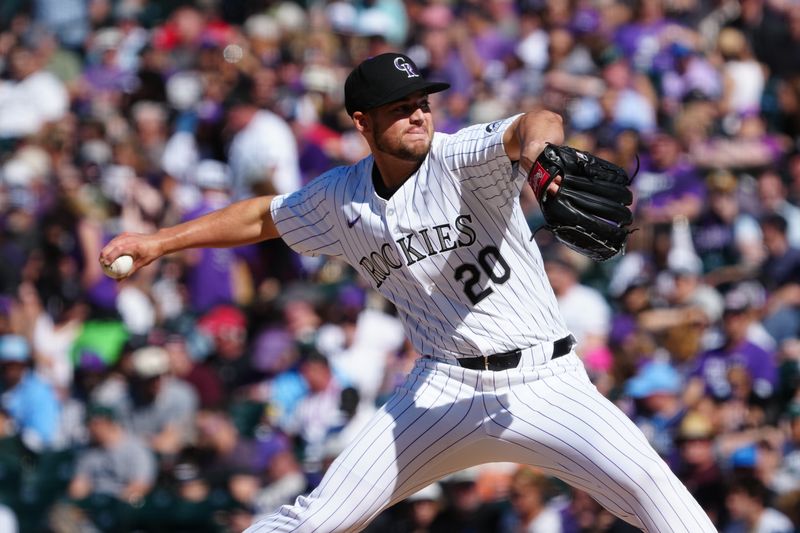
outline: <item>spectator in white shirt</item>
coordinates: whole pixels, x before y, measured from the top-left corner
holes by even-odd
[[[300,187],[301,182],[296,138],[287,122],[276,114],[268,110],[257,107],[251,99],[251,81],[244,79],[232,93],[227,102],[227,127],[234,134],[229,147],[228,160],[233,178],[233,197],[237,200],[260,194],[276,193],[280,194],[292,192]]]
[[[727,499],[727,506],[733,520],[725,528],[723,533],[792,533],[796,531],[792,523],[787,516],[769,505],[769,491],[757,477],[748,475],[735,479],[729,489]]]
[[[18,45],[9,52],[7,57],[10,80],[0,81],[0,138],[21,138],[38,133],[46,123],[61,119],[69,109],[69,96],[63,83],[53,73],[43,70],[42,59],[35,49],[26,46]]]
[[[593,288],[580,283],[576,267],[568,261],[556,256],[545,259],[545,269],[556,296],[560,310],[564,318],[567,327],[573,334],[577,340],[576,351],[579,355],[584,356],[596,350],[606,347],[610,324],[611,308],[600,292]]]

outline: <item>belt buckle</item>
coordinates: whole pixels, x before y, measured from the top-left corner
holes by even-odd
[[[484,360],[484,366],[486,371],[490,370],[489,369],[489,365],[488,358],[490,356],[485,355],[483,356]]]

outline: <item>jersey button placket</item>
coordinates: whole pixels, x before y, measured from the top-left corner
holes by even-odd
[[[399,231],[399,224],[396,216],[395,215],[396,210],[391,204],[387,204],[384,213],[383,217],[386,223],[386,227],[392,237],[394,238],[394,234]]]

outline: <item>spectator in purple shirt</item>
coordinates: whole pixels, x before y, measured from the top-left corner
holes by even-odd
[[[662,44],[668,34],[676,34],[677,25],[665,17],[664,6],[660,0],[637,0],[633,3],[633,20],[629,23],[621,26],[615,31],[614,42],[632,62],[635,69],[644,72],[648,72],[658,69],[664,61],[668,60],[666,50],[662,49]]]
[[[119,93],[116,97],[120,97],[122,92],[132,90],[135,79],[133,73],[125,70],[118,60],[118,51],[124,37],[122,31],[116,28],[106,28],[99,31],[93,36],[88,49],[91,64],[85,69],[83,79],[84,89],[88,98],[94,98],[106,93]]]
[[[423,33],[421,44],[428,56],[427,63],[422,69],[424,75],[428,78],[439,81],[450,83],[453,91],[462,95],[467,95],[471,90],[473,83],[471,76],[462,56],[458,52],[454,40],[448,28],[428,27]]]
[[[732,373],[741,369],[745,370],[751,381],[752,393],[757,399],[764,400],[771,397],[777,382],[777,375],[775,354],[756,344],[748,338],[748,331],[754,319],[750,303],[743,299],[727,297],[722,322],[723,341],[721,346],[706,351],[700,354],[693,369],[690,373],[686,394],[687,402],[693,403],[703,388],[706,395],[718,400],[725,400],[733,394],[735,384],[732,380]]]
[[[680,42],[674,42],[669,48],[672,67],[662,74],[660,82],[662,97],[660,104],[663,111],[668,114],[673,114],[679,112],[683,101],[688,98],[699,98],[718,99],[722,93],[722,79],[720,74],[706,57],[694,49],[692,45]]]
[[[465,58],[474,78],[478,80],[499,80],[505,73],[505,62],[514,55],[516,43],[513,39],[503,34],[496,24],[492,15],[486,8],[478,4],[465,3],[463,14],[466,27],[467,40],[459,40],[462,47],[460,51]]]
[[[693,243],[698,254],[702,258],[705,272],[717,271],[717,275],[722,282],[735,275],[737,271],[751,270],[761,261],[763,254],[761,232],[757,220],[743,209],[740,200],[740,191],[737,177],[729,170],[719,169],[710,172],[705,180],[708,193],[708,200],[693,229]]]
[[[676,216],[684,216],[691,221],[695,220],[701,212],[705,200],[706,192],[703,180],[696,167],[685,157],[678,139],[666,132],[660,132],[653,135],[649,143],[650,159],[643,159],[640,172],[633,185],[638,196],[638,209],[645,222],[652,223],[671,222]]]
[[[219,249],[217,250],[204,250],[191,254],[188,259],[187,282],[192,309],[201,314],[218,305],[234,303],[234,286],[237,269],[237,253],[232,249]],[[194,181],[202,193],[202,199],[199,205],[185,215],[184,220],[196,218],[226,205],[230,202],[229,188],[231,181],[227,165],[216,160],[203,160],[198,163],[193,173]]]

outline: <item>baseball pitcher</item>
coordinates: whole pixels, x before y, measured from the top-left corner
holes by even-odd
[[[316,490],[254,524],[247,532],[348,532],[361,530],[383,510],[449,473],[487,462],[513,462],[531,465],[588,493],[616,516],[648,532],[715,532],[706,514],[626,415],[594,389],[576,353],[544,271],[542,259],[518,202],[523,184],[531,183],[548,226],[563,243],[599,261],[621,252],[631,225],[629,179],[623,170],[584,152],[565,147],[561,117],[551,112],[526,113],[487,124],[474,125],[451,135],[435,133],[428,95],[448,88],[448,84],[425,81],[411,59],[395,52],[369,58],[352,71],[345,83],[345,106],[355,126],[369,144],[371,155],[351,166],[332,169],[295,193],[248,199],[195,220],[148,234],[121,234],[103,249],[99,261],[107,266],[124,253],[134,258],[134,271],[162,255],[188,248],[234,246],[280,237],[299,254],[337,256],[351,265],[397,308],[409,338],[421,357],[403,384],[354,441],[336,458]]]

